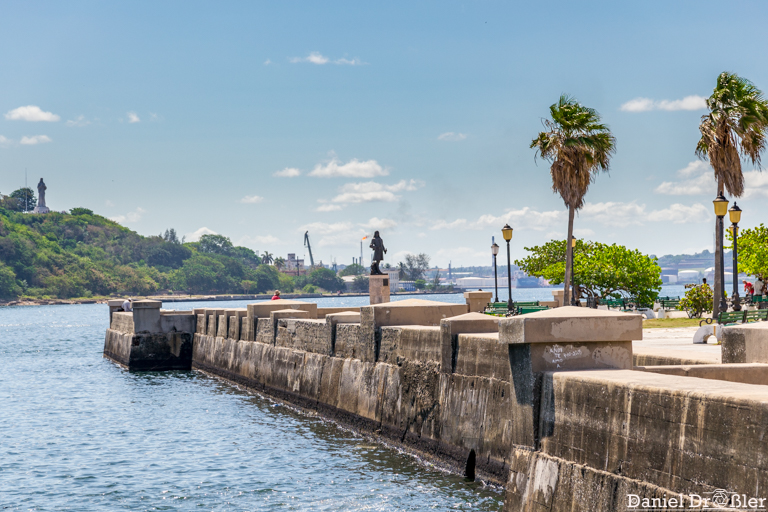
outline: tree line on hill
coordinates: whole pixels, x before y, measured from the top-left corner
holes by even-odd
[[[299,290],[313,292],[321,289],[332,292],[343,289],[344,283],[332,270],[323,268],[312,269],[307,275],[291,276],[280,273],[274,265],[268,265],[251,249],[233,245],[227,237],[220,235],[203,235],[198,242],[184,242],[171,228],[161,235],[144,237],[85,208],[73,208],[69,214],[52,212],[44,215],[32,215],[21,213],[24,209],[12,195],[0,197],[0,298],[11,299],[23,296],[35,298],[63,298],[120,295],[147,295],[174,290],[197,294],[269,293],[276,289],[284,291]]]

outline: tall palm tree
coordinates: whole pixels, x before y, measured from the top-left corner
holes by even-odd
[[[723,72],[718,77],[715,89],[706,102],[710,112],[702,116],[700,126],[701,138],[696,147],[696,153],[699,158],[709,161],[714,170],[715,177],[718,183],[718,193],[727,190],[733,197],[740,197],[744,190],[744,179],[741,167],[741,158],[749,159],[754,166],[760,166],[761,153],[766,145],[766,125],[768,125],[768,102],[763,98],[762,93],[748,80],[731,73]]]
[[[268,265],[272,263],[274,260],[274,256],[267,251],[264,251],[263,255],[261,257],[262,262]]]
[[[282,269],[285,265],[286,261],[283,257],[279,257],[274,260],[275,267],[279,270],[283,270]]]
[[[696,153],[699,158],[709,161],[714,170],[714,174],[717,181],[717,191],[720,195],[726,190],[734,197],[740,197],[744,191],[744,178],[741,165],[741,159],[749,160],[759,168],[761,156],[766,144],[766,127],[768,123],[768,105],[761,92],[750,81],[732,73],[723,72],[718,77],[714,91],[706,102],[710,112],[702,116],[700,126],[701,137],[696,147]],[[725,307],[723,275],[716,270],[713,306],[713,316],[717,316],[723,306]],[[723,223],[722,218],[716,218],[716,235],[717,249],[715,254],[716,269],[724,269],[721,259]]]
[[[551,119],[542,120],[547,131],[541,132],[530,144],[530,148],[536,148],[537,154],[552,164],[550,168],[553,192],[560,194],[569,212],[563,304],[570,304],[569,284],[571,279],[573,225],[575,212],[583,207],[585,194],[598,173],[609,169],[610,158],[615,151],[615,139],[596,111],[581,105],[573,98],[563,94],[557,103],[550,106]]]

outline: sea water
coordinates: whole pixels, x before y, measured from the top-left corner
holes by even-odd
[[[0,509],[12,511],[138,511],[171,510],[220,511],[299,510],[501,510],[504,499],[501,490],[439,471],[412,457],[357,435],[335,424],[196,371],[131,373],[101,356],[108,319],[107,305],[93,305],[0,307]],[[346,298],[317,299],[324,305],[345,305]],[[167,303],[167,308],[188,309],[202,303]],[[451,301],[462,301],[461,295],[451,295]],[[230,306],[216,301],[215,307]]]

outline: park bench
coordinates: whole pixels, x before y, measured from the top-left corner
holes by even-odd
[[[743,323],[746,323],[758,321],[768,321],[768,309],[759,309],[761,310],[746,311],[744,314],[744,318]]]
[[[540,306],[539,301],[530,301],[524,302],[526,301],[522,301],[518,302],[513,303],[515,307],[526,306]]]
[[[624,299],[620,299],[600,298],[600,305],[605,305],[609,308],[616,308],[625,309],[626,307]]]
[[[720,312],[717,319],[717,324],[724,325],[735,325],[743,323],[745,319],[746,311],[732,311],[730,312]],[[704,323],[708,324],[712,324],[715,320],[712,318],[704,318],[699,323],[700,327]]]
[[[521,315],[534,312],[541,311],[549,309],[549,307],[545,306],[521,306],[516,309],[517,315]]]
[[[673,309],[675,310],[679,308],[680,304],[680,299],[663,298],[665,299],[659,299],[659,304],[661,309],[668,310]]]
[[[485,314],[496,316],[506,316],[510,314],[509,306],[507,302],[492,302],[487,305],[483,312]]]

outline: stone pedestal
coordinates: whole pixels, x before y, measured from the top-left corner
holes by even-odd
[[[492,292],[478,291],[468,291],[463,294],[468,306],[468,312],[475,312],[482,313],[485,308],[492,298]]]
[[[553,296],[554,301],[556,302],[556,306],[554,307],[562,307],[563,305],[564,291],[561,287],[560,289],[554,290],[551,292]]]
[[[389,277],[386,273],[385,275],[373,275],[369,276],[369,288],[370,304],[372,305],[390,302],[390,290]]]
[[[45,214],[50,212],[49,208],[45,207],[46,206],[40,207],[38,206],[33,209],[33,213],[40,214]]]

